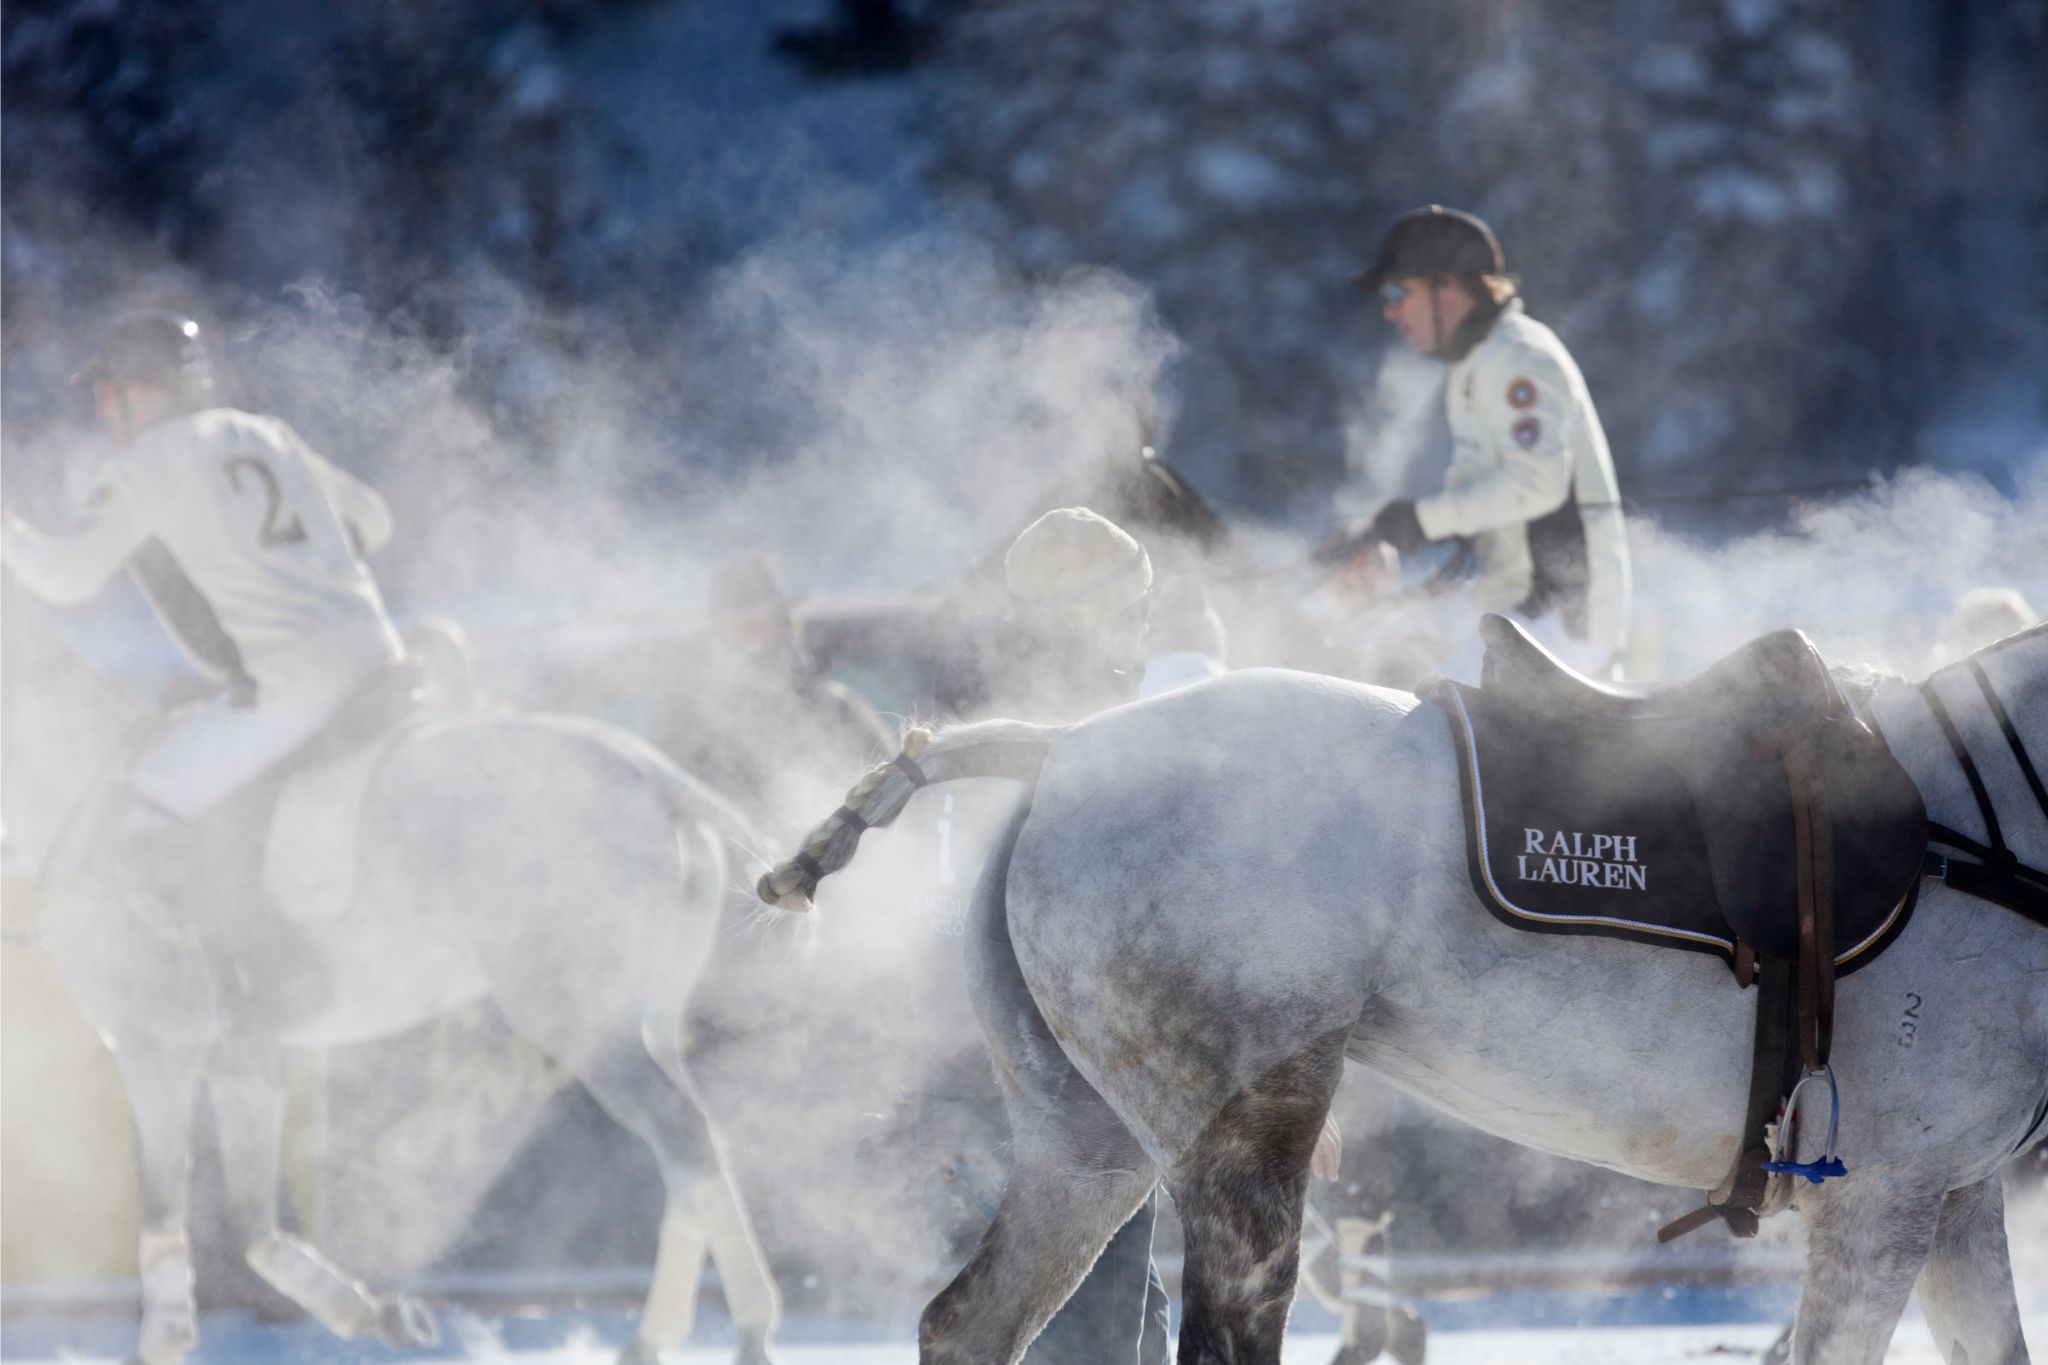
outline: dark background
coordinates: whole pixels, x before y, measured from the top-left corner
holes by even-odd
[[[1629,496],[1644,499],[1853,477],[1921,461],[2008,479],[2048,426],[2048,99],[2048,5],[2039,0],[1437,0],[1363,8],[1345,0],[1109,6],[1041,0],[746,4],[680,0],[406,0],[313,6],[16,0],[4,12],[6,437],[14,448],[76,400],[58,383],[110,303],[172,294],[227,324],[321,295],[461,363],[462,381],[521,459],[543,467],[561,458],[561,367],[596,361],[621,378],[621,400],[662,460],[686,471],[775,460],[788,435],[720,371],[692,311],[712,277],[769,240],[832,269],[909,232],[963,230],[1024,281],[1105,265],[1140,282],[1186,348],[1169,375],[1170,453],[1214,500],[1248,514],[1311,520],[1345,473],[1346,420],[1370,422],[1368,376],[1386,333],[1344,284],[1392,213],[1427,200],[1472,207],[1496,225],[1535,312],[1558,327],[1589,373]],[[267,393],[287,410],[318,399]]]

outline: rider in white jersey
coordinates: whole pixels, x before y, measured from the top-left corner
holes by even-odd
[[[1355,281],[1377,293],[1384,314],[1413,349],[1447,364],[1446,413],[1455,450],[1442,492],[1425,498],[1390,501],[1352,542],[1385,542],[1407,555],[1428,542],[1468,536],[1479,567],[1469,606],[1479,610],[1516,612],[1556,651],[1595,676],[1610,676],[1623,659],[1627,641],[1631,575],[1624,517],[1611,454],[1584,378],[1556,332],[1526,314],[1492,230],[1472,215],[1431,205],[1404,215],[1386,233],[1374,264]]]
[[[214,384],[196,322],[150,309],[119,318],[92,376],[98,414],[122,447],[101,467],[81,523],[64,534],[44,534],[8,514],[0,553],[25,589],[58,606],[86,602],[126,566],[195,667],[225,689],[172,728],[134,767],[131,785],[146,800],[188,822],[203,815],[316,733],[365,680],[401,659],[402,649],[362,555],[389,540],[392,519],[377,493],[316,455],[283,421],[209,405]]]

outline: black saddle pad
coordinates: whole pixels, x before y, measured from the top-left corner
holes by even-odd
[[[1680,725],[1532,714],[1505,698],[1442,680],[1425,692],[1444,709],[1457,751],[1471,880],[1483,903],[1503,923],[1537,932],[1597,935],[1715,954],[1733,965],[1738,937],[1767,957],[1796,958],[1796,858],[1788,782],[1779,766],[1742,752],[1722,762],[1699,751],[1713,736]],[[1875,957],[1909,921],[1924,841],[1910,829],[1919,798],[1903,775],[1861,771],[1879,760],[1896,768],[1874,737],[1875,760],[1858,747],[1828,762],[1833,814],[1837,973],[1843,975]]]

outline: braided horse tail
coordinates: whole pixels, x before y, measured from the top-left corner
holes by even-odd
[[[796,855],[777,864],[757,881],[756,894],[766,903],[791,911],[809,911],[820,880],[850,863],[864,831],[893,822],[919,787],[970,777],[1003,777],[1034,784],[1045,755],[1062,728],[1009,720],[991,720],[947,729],[939,734],[923,727],[906,730],[900,755],[867,771],[851,788],[841,806],[809,832]]]

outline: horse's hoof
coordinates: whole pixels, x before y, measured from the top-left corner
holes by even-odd
[[[391,1294],[379,1299],[372,1334],[384,1345],[394,1348],[422,1348],[437,1345],[440,1339],[437,1321],[434,1312],[424,1301],[410,1295]]]
[[[130,1359],[130,1365],[179,1365],[198,1345],[198,1332],[196,1314],[188,1310],[157,1312],[146,1310],[136,1354]]]
[[[1427,1331],[1425,1322],[1412,1308],[1402,1307],[1393,1314],[1388,1353],[1399,1365],[1422,1365],[1425,1360]]]
[[[764,1328],[743,1328],[740,1332],[739,1346],[735,1358],[736,1365],[775,1365],[775,1360],[769,1351],[768,1342],[769,1329]]]
[[[621,1350],[615,1365],[659,1365],[659,1351],[642,1339],[637,1336]]]
[[[1369,1331],[1349,1340],[1342,1342],[1329,1365],[1366,1365],[1378,1359],[1384,1349],[1385,1335],[1384,1331]]]

